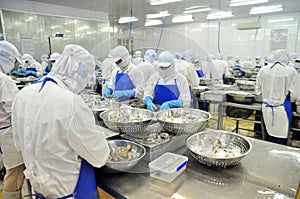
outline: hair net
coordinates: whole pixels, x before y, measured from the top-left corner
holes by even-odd
[[[156,54],[155,50],[151,49],[150,49],[146,51],[144,55],[144,59],[151,63],[153,63],[154,62],[156,58]]]
[[[158,57],[158,66],[161,67],[175,66],[175,62],[174,59],[175,59],[174,55],[170,52],[169,51],[165,51],[161,53]]]
[[[183,53],[182,58],[187,61],[191,63],[194,63],[195,56],[196,52],[193,50],[187,50],[187,51]]]
[[[49,60],[52,61],[56,61],[60,56],[60,54],[56,52],[55,52],[51,54]]]
[[[48,54],[42,54],[40,60],[43,62],[48,62],[48,57],[49,59]]]
[[[33,59],[32,55],[28,54],[23,54],[22,58],[21,59],[23,62],[28,61],[34,60]]]
[[[49,76],[55,77],[63,81],[70,90],[75,93],[79,93],[81,91],[86,87],[88,83],[95,80],[95,64],[94,57],[87,50],[80,46],[73,44],[65,46],[64,50],[62,54],[56,61],[53,66]]]
[[[20,58],[19,60],[20,55],[17,49],[14,45],[9,42],[5,41],[0,41],[0,70],[4,73],[6,74],[10,72],[14,67],[15,62],[17,61],[20,63],[21,63]]]
[[[287,65],[289,61],[289,55],[288,51],[284,49],[279,49],[281,50],[277,50],[273,53],[274,59],[274,60],[272,61],[277,62],[277,61],[283,63]]]

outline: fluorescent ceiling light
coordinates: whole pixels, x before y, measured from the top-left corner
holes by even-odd
[[[138,21],[138,18],[134,16],[130,17],[121,17],[118,21],[118,23],[122,24],[123,23],[127,23],[131,22]]]
[[[145,24],[143,25],[146,26],[153,26],[162,24],[162,21],[160,20],[146,20]]]
[[[249,13],[250,14],[258,14],[269,13],[276,12],[284,10],[283,9],[282,5],[275,5],[273,6],[265,6],[255,7],[251,8],[251,9]]]
[[[231,11],[218,11],[220,12],[211,13],[207,15],[207,19],[215,19],[226,18],[233,17],[233,15]]]
[[[182,1],[183,0],[150,0],[150,5],[158,5],[170,3]]]
[[[276,19],[269,20],[270,23],[282,22],[293,21],[294,21],[294,18],[292,17],[288,18]]]
[[[267,0],[231,0],[230,4],[228,5],[232,7],[239,6],[252,5],[257,4],[266,3],[269,1]]]
[[[209,11],[212,9],[208,7],[206,8],[202,8],[187,10],[183,11],[183,13],[187,14],[201,12]]]
[[[169,11],[162,11],[156,14],[147,14],[146,17],[147,19],[151,19],[163,17],[169,16],[171,15],[167,12]]]
[[[193,16],[190,14],[186,14],[188,15],[182,15],[174,16],[172,19],[172,23],[176,23],[187,22],[193,21]]]

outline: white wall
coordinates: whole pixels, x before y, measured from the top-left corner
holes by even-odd
[[[253,58],[257,56],[264,57],[272,52],[271,47],[273,37],[271,37],[271,32],[276,29],[287,29],[286,41],[286,45],[279,45],[278,47],[284,47],[291,53],[296,53],[300,55],[300,42],[299,23],[300,14],[298,11],[297,13],[293,13],[281,15],[280,14],[269,16],[256,17],[240,19],[227,19],[221,20],[220,28],[220,51],[225,56],[230,55],[237,56],[242,59],[249,57]],[[167,49],[176,52],[183,52],[187,49],[194,49],[204,56],[208,54],[217,54],[218,50],[218,21],[210,21],[206,22],[200,22],[184,23],[167,27],[165,27],[160,45],[160,50],[164,50]],[[139,49],[144,51],[148,48],[156,48],[159,38],[161,27],[157,26],[153,27],[146,27],[132,30],[132,36],[134,40],[134,49]],[[237,30],[237,24],[243,22],[249,22],[252,21],[261,21],[261,29]],[[123,32],[115,35],[111,44],[116,45],[116,38],[128,37],[128,31]],[[272,22],[272,20],[282,20],[279,22]],[[281,21],[288,18],[290,21]],[[281,34],[280,40],[284,38]]]

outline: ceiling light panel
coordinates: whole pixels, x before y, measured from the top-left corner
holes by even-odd
[[[206,8],[202,8],[187,10],[183,11],[183,13],[188,14],[202,12],[210,11],[212,9],[208,7]]]
[[[150,5],[159,5],[171,3],[182,1],[183,0],[150,0]]]
[[[233,17],[233,15],[231,11],[218,11],[220,12],[211,13],[207,15],[207,19],[217,19],[226,18]]]
[[[238,6],[254,5],[255,4],[267,3],[269,1],[267,0],[231,0],[229,6],[233,7]]]
[[[146,20],[145,24],[143,25],[146,26],[150,26],[161,25],[162,23],[162,21],[160,20]]]
[[[176,23],[189,22],[193,21],[193,16],[190,14],[186,14],[188,15],[182,15],[174,16],[172,19],[172,23]]]
[[[131,22],[138,21],[138,18],[134,16],[130,17],[121,17],[118,21],[118,23],[122,24],[123,23],[127,23]]]
[[[272,6],[262,6],[250,8],[252,9],[250,11],[249,14],[258,14],[269,13],[282,11],[283,9],[282,5],[276,5]]]
[[[147,14],[146,17],[148,19],[152,19],[159,18],[163,17],[170,16],[169,12],[167,11],[161,11],[160,13],[152,14]]]

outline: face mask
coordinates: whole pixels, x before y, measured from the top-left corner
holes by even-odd
[[[175,68],[171,66],[172,67],[166,68],[168,69],[162,70],[163,69],[159,68],[159,75],[165,79],[173,74],[174,74],[175,70]]]
[[[122,60],[122,62],[116,65],[121,69],[124,70],[128,67],[129,63],[129,59],[127,57],[123,57]]]

